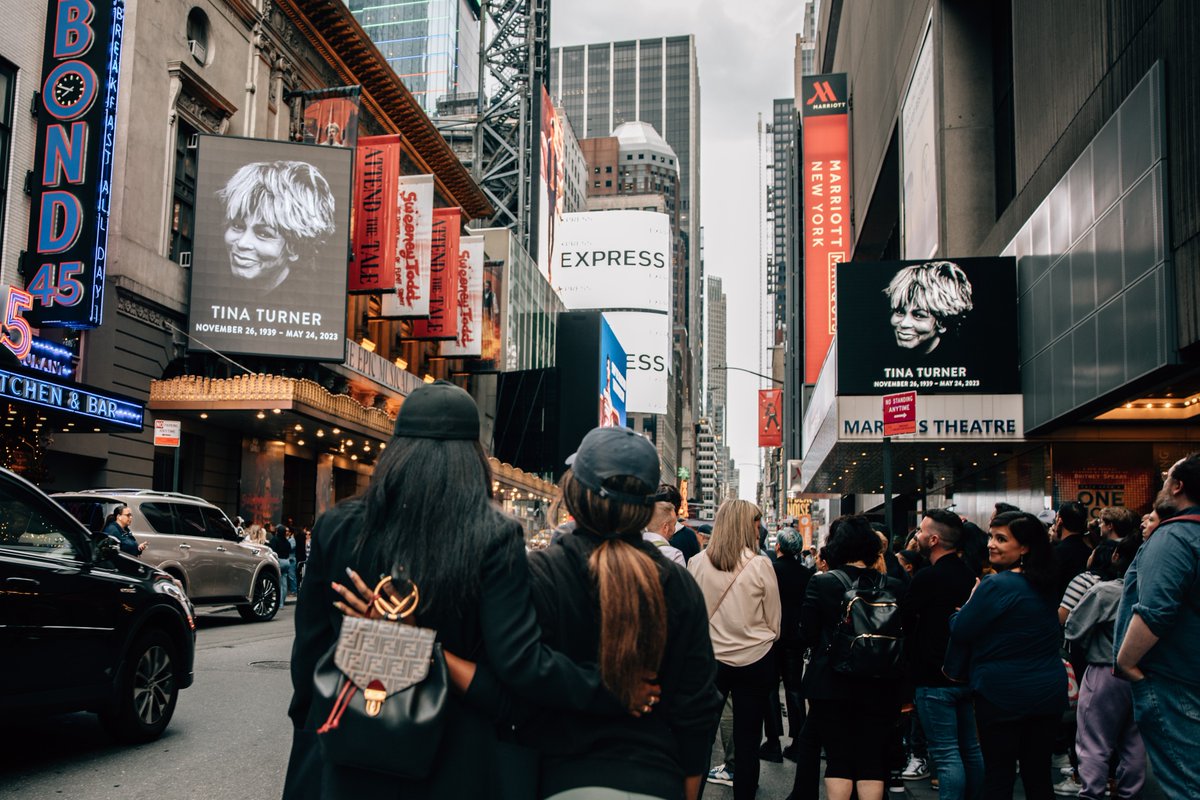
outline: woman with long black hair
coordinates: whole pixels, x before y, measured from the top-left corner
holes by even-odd
[[[479,414],[469,393],[442,380],[413,392],[401,407],[392,437],[363,495],[340,503],[323,515],[314,526],[307,560],[308,578],[301,586],[291,666],[294,695],[288,712],[296,728],[284,792],[284,798],[444,798],[498,796],[498,785],[513,771],[500,754],[494,720],[474,707],[471,695],[449,697],[443,740],[427,779],[404,781],[384,773],[338,766],[324,761],[314,731],[323,723],[313,705],[313,676],[316,663],[338,639],[347,597],[332,588],[336,580],[350,585],[350,572],[366,576],[391,575],[399,566],[421,591],[416,623],[435,630],[445,650],[483,663],[521,699],[547,706],[582,709],[622,716],[625,710],[603,686],[599,674],[540,644],[530,593],[521,526],[492,504],[490,469],[479,443]]]
[[[965,663],[966,678],[974,692],[979,740],[985,763],[984,800],[1011,800],[1018,762],[1027,799],[1048,800],[1054,796],[1051,778],[1051,758],[1059,722],[1067,703],[1067,676],[1060,653],[1061,631],[1057,617],[1057,568],[1044,525],[1034,516],[1024,512],[1003,512],[990,522],[988,553],[990,565],[997,573],[982,579],[963,608],[951,616],[947,672],[958,679]]]

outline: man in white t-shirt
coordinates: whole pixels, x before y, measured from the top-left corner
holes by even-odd
[[[664,557],[682,566],[686,566],[683,554],[680,550],[670,545],[668,537],[675,532],[676,514],[675,509],[669,501],[660,501],[655,503],[654,513],[643,534],[643,539],[657,546]]]

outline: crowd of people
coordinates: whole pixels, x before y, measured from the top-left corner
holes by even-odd
[[[1094,521],[1079,503],[1063,503],[1050,521],[1001,503],[984,529],[948,510],[927,509],[903,548],[894,553],[887,530],[858,514],[834,519],[824,540],[810,545],[790,526],[768,540],[759,508],[743,499],[723,502],[709,532],[682,525],[678,491],[660,484],[657,452],[645,438],[625,428],[598,428],[583,438],[559,486],[571,520],[546,548],[527,552],[521,527],[495,505],[474,402],[463,390],[441,381],[416,390],[401,408],[393,438],[363,495],[339,504],[319,519],[308,542],[307,579],[301,584],[292,662],[294,738],[284,797],[478,797],[696,800],[707,782],[730,783],[736,800],[756,797],[762,759],[797,763],[791,800],[817,799],[822,783],[830,800],[879,800],[896,781],[933,775],[941,798],[1011,798],[1019,774],[1026,796],[1140,797],[1149,764],[1168,797],[1200,797],[1200,768],[1187,755],[1200,729],[1200,684],[1192,667],[1200,653],[1200,453],[1180,460],[1167,471],[1152,513],[1139,520],[1125,508],[1102,509]],[[370,588],[376,575],[411,581],[420,602],[411,621],[438,634],[453,688],[444,710],[446,730],[433,761],[406,779],[339,761],[320,742],[331,727],[314,701],[313,670],[337,642],[346,617],[378,617],[384,584]],[[782,749],[784,708],[792,744]],[[719,738],[725,761],[709,763]]]

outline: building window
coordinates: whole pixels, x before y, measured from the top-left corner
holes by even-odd
[[[593,188],[600,188],[600,181],[594,181],[593,186]]]
[[[633,160],[633,155],[631,154],[627,154],[627,160]]]
[[[611,188],[612,186],[612,181],[610,180],[606,180],[605,183],[605,187],[607,188]]]
[[[193,245],[197,166],[197,150],[198,130],[181,119],[177,124],[173,195],[171,208],[170,231],[170,249],[169,258],[184,267],[190,267]]]
[[[639,153],[638,156],[638,160],[644,160],[645,156],[645,154],[643,153]]]
[[[186,26],[186,35],[189,52],[198,63],[203,66],[209,64],[209,25],[208,18],[200,8],[192,8],[188,15]]]
[[[610,174],[613,172],[613,168],[610,164],[605,167],[605,173]]]
[[[596,166],[594,169],[594,174],[600,174],[600,170],[599,166]]]
[[[15,93],[16,68],[0,59],[0,253],[3,253],[4,231],[4,215],[3,211],[6,207],[8,182],[9,160],[12,137],[13,111]]]

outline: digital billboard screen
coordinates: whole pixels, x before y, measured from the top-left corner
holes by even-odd
[[[1018,365],[1016,261],[1008,257],[925,261],[904,261],[838,264],[837,271],[837,390],[839,395],[883,395],[914,388],[921,394],[1020,394]]]
[[[223,136],[201,136],[199,141],[195,241],[190,297],[189,348],[340,362],[344,359],[348,244],[353,152],[349,149]]]

